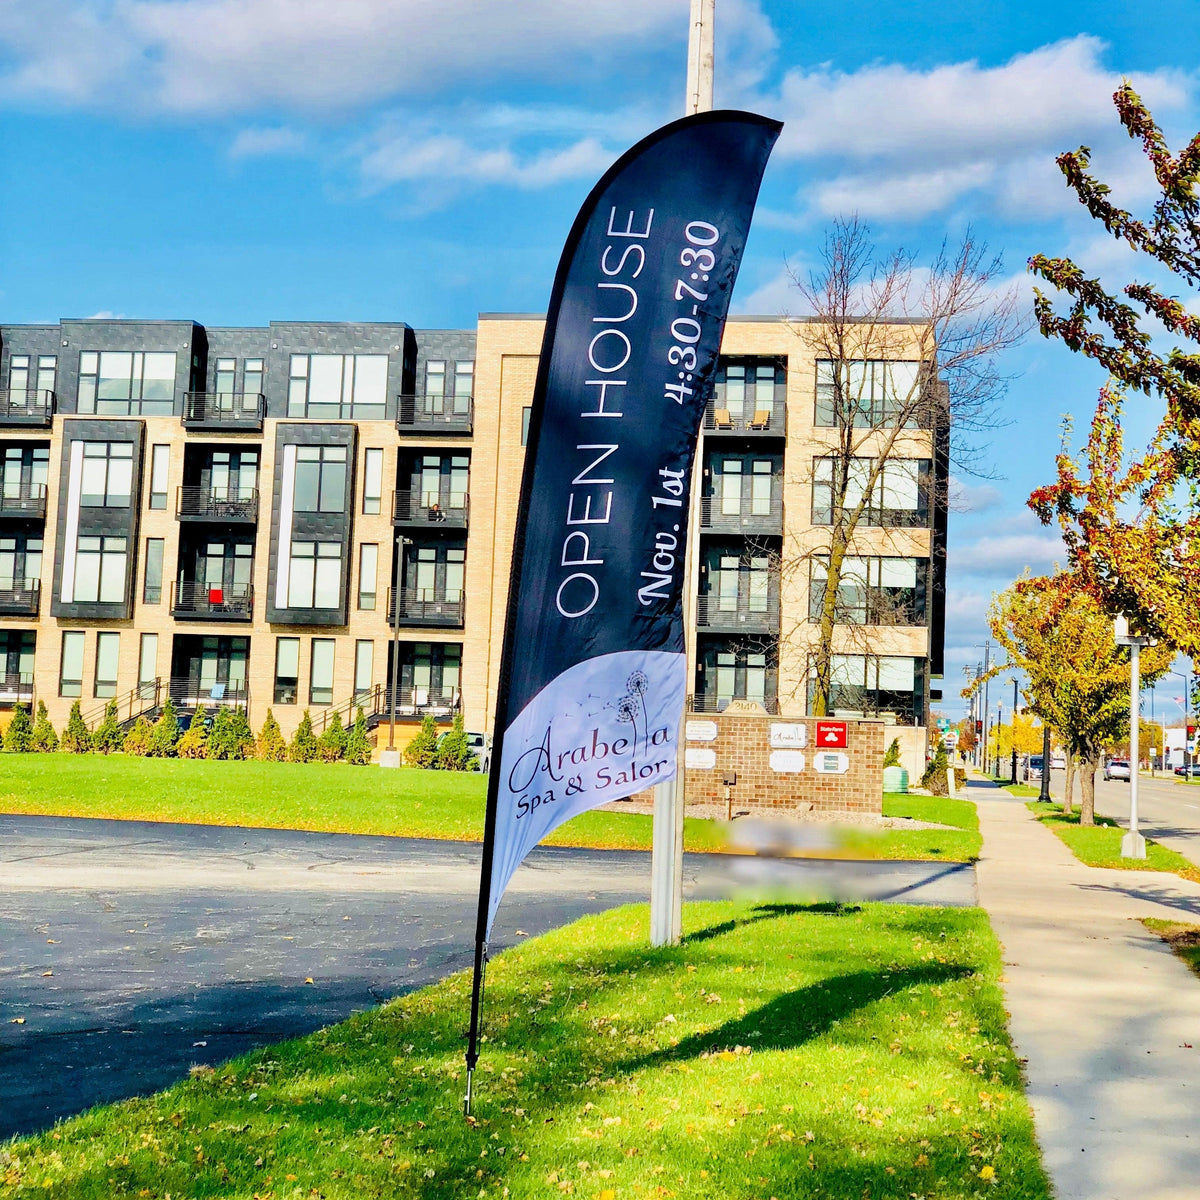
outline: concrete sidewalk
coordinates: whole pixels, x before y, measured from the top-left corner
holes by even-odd
[[[1025,1060],[1038,1137],[1058,1200],[1193,1200],[1200,1195],[1200,983],[1158,937],[1141,926],[1139,918],[1156,917],[1200,923],[1200,886],[1164,873],[1089,868],[1080,863],[1054,834],[1039,824],[1021,800],[985,781],[970,781],[969,797],[977,803],[984,846],[977,870],[979,897],[1003,946],[1006,1001],[1016,1053]]]

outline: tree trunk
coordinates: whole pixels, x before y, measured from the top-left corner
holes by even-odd
[[[824,596],[822,602],[818,641],[814,658],[814,699],[809,711],[812,716],[824,716],[829,714],[831,706],[833,638],[837,619],[837,598],[843,566],[847,550],[847,539],[842,528],[835,524],[832,532]]]
[[[1064,814],[1070,814],[1072,810],[1073,793],[1076,769],[1075,758],[1073,754],[1068,751],[1066,757],[1064,793],[1062,805]]]
[[[1095,826],[1095,777],[1099,764],[1099,753],[1094,751],[1085,756],[1081,756],[1080,768],[1081,778],[1080,826]]]

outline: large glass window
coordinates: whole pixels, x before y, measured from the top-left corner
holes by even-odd
[[[777,704],[777,652],[773,645],[756,646],[751,643],[718,643],[701,644],[699,655],[696,704],[698,711],[722,711],[733,701],[749,701],[763,705],[769,711],[775,711]]]
[[[40,496],[48,481],[49,448],[44,446],[26,447],[19,445],[10,445],[4,448],[0,461],[0,496],[11,499]]]
[[[30,355],[11,355],[9,367],[9,389],[14,395],[10,398],[15,405],[27,404],[34,399],[41,401],[44,393],[54,392],[56,384],[56,355],[37,355],[36,364]]]
[[[133,468],[133,444],[126,442],[84,442],[81,487],[81,506],[86,507],[129,507],[131,503]]]
[[[922,423],[919,419],[919,363],[913,361],[853,360],[818,360],[816,366],[816,400],[814,422],[817,427],[860,428],[884,427],[895,424],[900,414],[906,414],[905,427],[915,427]]]
[[[252,396],[261,395],[264,389],[264,360],[260,358],[249,358],[244,361],[243,372],[243,390],[245,394]]]
[[[215,365],[214,380],[214,391],[218,394],[230,394],[236,392],[236,358],[218,358]]]
[[[127,564],[127,539],[123,537],[88,537],[80,536],[77,544],[73,601],[81,603],[119,603],[124,602]]]
[[[277,643],[275,674],[274,699],[275,704],[295,704],[297,699],[299,668],[300,639],[292,637],[279,637]]]
[[[364,543],[360,545],[359,564],[359,576],[358,609],[365,611],[374,611],[377,603],[378,544]]]
[[[355,673],[354,684],[355,700],[361,702],[371,691],[373,680],[373,640],[357,640],[355,646]]]
[[[151,538],[146,540],[146,552],[144,573],[143,602],[148,605],[158,605],[161,601],[164,552],[164,540],[160,538]]]
[[[9,371],[9,390],[16,393],[27,393],[30,388],[30,355],[15,355],[10,356]]]
[[[62,638],[62,646],[60,666],[60,680],[59,695],[68,698],[82,696],[83,667],[85,634],[81,631],[64,631]]]
[[[176,358],[175,352],[83,351],[80,356],[78,412],[108,415],[171,415],[174,409]]]
[[[363,489],[362,512],[367,515],[379,514],[381,510],[383,464],[383,449],[369,448],[364,451]]]
[[[292,354],[291,359],[288,400],[288,416],[331,419],[383,419],[385,414],[388,362],[388,355]]]
[[[448,709],[454,706],[459,698],[461,666],[461,646],[457,644],[429,643],[410,643],[402,647],[401,674],[401,695],[403,703],[421,707],[442,707]]]
[[[313,638],[311,646],[310,687],[310,705],[328,705],[333,704],[335,647],[335,639]]]
[[[843,560],[835,606],[835,621],[840,624],[905,625],[923,625],[926,619],[926,588],[929,563],[927,559],[895,557],[848,557]],[[818,557],[812,561],[810,596],[810,622],[820,621],[827,587],[828,573],[827,560]]]
[[[43,549],[43,538],[21,534],[4,537],[0,536],[0,591],[25,591],[37,586],[41,578]]]
[[[724,412],[729,423],[738,428],[769,422],[773,412],[777,380],[782,383],[783,367],[774,360],[742,359],[736,360],[722,359],[719,364],[715,388],[715,408]]]
[[[118,674],[119,650],[120,635],[116,632],[99,632],[97,636],[97,645],[95,671],[94,694],[96,698],[107,699],[116,695]]]
[[[909,657],[862,655],[834,655],[831,660],[831,707],[835,712],[858,713],[869,716],[891,714],[899,724],[918,724],[922,721],[924,684],[923,661]],[[810,681],[810,708],[816,683]]]
[[[865,524],[876,526],[925,527],[929,522],[929,482],[932,464],[929,460],[890,458],[884,462],[863,515]],[[832,457],[814,459],[813,483],[812,524],[831,525],[839,505],[849,511],[859,505],[869,484],[875,460],[852,457],[844,479],[844,498],[840,495],[843,487],[842,460]]]
[[[340,513],[345,511],[347,475],[347,448],[343,446],[297,446],[295,471],[294,508],[296,512]]]
[[[232,502],[252,501],[257,485],[259,460],[257,451],[243,449],[235,451],[213,451],[207,473],[210,494],[214,499]]]
[[[149,509],[166,509],[168,494],[168,480],[170,447],[166,445],[156,445],[152,447]]]
[[[341,544],[337,542],[298,542],[292,542],[292,553],[288,593],[288,607],[304,609],[338,609],[341,602]]]
[[[158,635],[153,633],[142,633],[140,639],[138,679],[139,694],[144,698],[152,695],[157,678]]]

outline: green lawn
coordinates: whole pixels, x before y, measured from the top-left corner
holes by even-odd
[[[504,954],[491,966],[487,995],[488,1040],[476,1082],[475,1123],[462,1119],[463,1047],[470,979],[463,974],[311,1036],[204,1070],[164,1093],[95,1110],[0,1150],[0,1196],[105,1200],[115,1196],[360,1200],[365,1197],[436,1198],[653,1197],[760,1198],[1049,1200],[1018,1067],[1005,1029],[998,946],[982,912],[881,905],[847,907],[719,904],[687,905],[684,946],[651,951],[644,941],[646,908],[633,906],[580,922]]]
[[[1122,857],[1120,850],[1123,831],[1112,819],[1096,816],[1096,826],[1084,827],[1079,824],[1079,814],[1077,809],[1069,815],[1063,815],[1061,804],[1034,802],[1027,805],[1043,824],[1052,829],[1080,861],[1090,866],[1167,872],[1200,882],[1200,869],[1179,853],[1146,838],[1147,857],[1143,860]]]
[[[483,833],[486,779],[482,775],[326,764],[222,762],[87,755],[0,755],[0,812],[291,829],[478,841]],[[869,857],[966,861],[978,856],[979,842],[973,804],[890,794],[884,797],[884,812],[953,824],[954,830],[903,831],[855,841],[850,852]],[[546,839],[549,844],[649,850],[653,820],[646,814],[589,812],[570,821]],[[724,841],[720,827],[713,821],[689,818],[685,822],[685,849],[692,851],[719,851]]]
[[[1157,934],[1169,945],[1172,950],[1195,974],[1200,975],[1200,926],[1181,922],[1152,918],[1144,918],[1143,923],[1148,929]]]

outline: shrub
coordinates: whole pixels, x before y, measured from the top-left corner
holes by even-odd
[[[411,765],[422,768],[429,768],[433,766],[437,748],[437,732],[433,716],[426,713],[419,731],[404,749],[404,760]]]
[[[305,709],[292,741],[288,748],[288,759],[293,762],[311,762],[316,758],[318,751],[317,740],[313,732],[311,717],[309,711]]]
[[[25,753],[34,749],[34,733],[27,710],[19,704],[14,710],[3,745],[11,753]],[[39,702],[39,715],[45,712],[44,702]]]
[[[278,723],[272,712],[269,708],[257,741],[256,750],[256,757],[264,761],[284,761],[287,757],[287,746]]]
[[[173,755],[179,738],[179,731],[175,705],[172,699],[168,697],[158,718],[153,726],[148,752],[150,757],[169,757]]]
[[[318,754],[321,760],[327,762],[336,762],[341,760],[344,756],[347,744],[347,735],[339,713],[334,711],[327,726],[318,739]]]
[[[901,760],[899,742],[899,738],[894,738],[885,753],[882,766],[885,768],[902,765]]]
[[[176,753],[180,758],[189,759],[203,759],[210,757],[209,750],[209,740],[202,717],[197,715],[176,745]]]
[[[110,699],[106,705],[103,720],[92,735],[94,750],[106,754],[120,750],[124,739],[118,720],[117,711],[117,703],[115,699]]]
[[[229,736],[233,751],[230,757],[237,759],[246,759],[254,757],[255,749],[255,741],[252,729],[249,724],[247,711],[241,707],[233,709],[229,723]]]
[[[150,748],[153,735],[153,728],[145,716],[139,718],[124,740],[122,748],[125,754],[140,757],[146,757],[150,752]]]
[[[254,738],[244,711],[240,708],[232,710],[223,708],[218,711],[208,738],[208,755],[209,759],[232,760],[240,760],[253,753]]]
[[[933,759],[929,763],[921,779],[920,786],[936,796],[947,796],[949,792],[947,776],[948,765],[948,758],[944,745],[939,744]]]
[[[458,711],[455,715],[451,729],[442,739],[437,748],[434,765],[439,769],[453,771],[466,771],[475,768],[478,760],[471,750],[466,735],[462,713]]]
[[[48,712],[44,701],[39,701],[36,720],[32,730],[32,750],[39,752],[53,752],[59,749],[59,739],[49,719]]]
[[[92,752],[93,747],[92,738],[82,717],[80,709],[80,702],[76,698],[70,710],[68,721],[61,739],[60,748],[63,752],[79,754]]]
[[[356,765],[368,765],[373,757],[367,731],[367,726],[363,708],[359,705],[354,723],[348,735],[344,757],[347,762]]]

